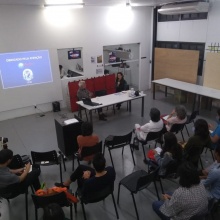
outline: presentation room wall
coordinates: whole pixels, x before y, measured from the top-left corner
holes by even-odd
[[[219,24],[220,20],[220,1],[216,0],[210,0],[210,7],[207,20],[194,20],[184,21],[162,22],[158,22],[157,33],[157,40],[160,41],[172,41],[189,42],[193,42],[206,43],[205,49],[206,47],[206,50],[208,46],[215,43],[219,43],[220,45],[219,35],[220,37],[220,28]],[[203,84],[203,76],[198,76],[197,82],[201,85]],[[203,64],[203,70],[205,66],[205,60]]]
[[[53,83],[25,87],[8,90],[3,90],[1,85],[0,93],[1,109],[0,120],[31,114],[35,113],[34,105],[38,105],[38,107],[44,111],[52,110],[51,102],[56,100],[61,101],[61,106],[65,107],[66,103],[62,102],[65,88],[66,84],[59,79],[59,75],[57,49],[64,48],[83,47],[83,64],[85,77],[91,77],[96,75],[96,68],[103,68],[102,65],[91,63],[91,56],[98,56],[103,54],[103,45],[127,44],[140,42],[140,57],[146,57],[148,58],[139,62],[140,68],[139,86],[141,90],[148,88],[150,77],[150,66],[149,62],[151,53],[150,49],[151,37],[151,22],[152,8],[142,7],[132,9],[133,20],[128,23],[119,12],[113,20],[120,24],[121,18],[125,21],[124,26],[118,29],[109,24],[108,14],[111,7],[90,7],[66,12],[61,15],[54,12],[49,16],[43,8],[30,6],[1,6],[0,11],[0,28],[1,32],[0,39],[0,53],[39,50],[49,49],[53,79]]]

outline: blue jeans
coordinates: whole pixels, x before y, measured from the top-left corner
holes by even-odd
[[[159,210],[160,208],[164,203],[163,201],[156,201],[152,203],[152,207],[156,214],[163,220],[170,220],[170,218],[165,215]]]

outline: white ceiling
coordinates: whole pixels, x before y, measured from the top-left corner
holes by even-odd
[[[90,6],[102,6],[106,5],[106,6],[110,5],[121,4],[125,3],[129,1],[129,2],[138,4],[140,6],[157,6],[169,3],[179,2],[190,1],[194,1],[192,0],[83,0],[84,4]],[[45,2],[45,0],[0,0],[0,5],[33,5],[42,6]]]

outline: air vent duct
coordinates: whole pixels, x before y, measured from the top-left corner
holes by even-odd
[[[209,8],[209,3],[207,2],[191,2],[193,3],[175,4],[170,4],[162,6],[161,9],[158,9],[158,13],[166,15],[184,14],[195,13],[201,13],[208,12]]]

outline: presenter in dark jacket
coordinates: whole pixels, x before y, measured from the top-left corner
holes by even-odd
[[[120,92],[125,90],[126,88],[127,83],[125,79],[124,80],[124,76],[122,72],[118,72],[117,74],[116,81],[116,92]],[[119,110],[121,106],[121,103],[118,103],[116,106],[118,109]]]

